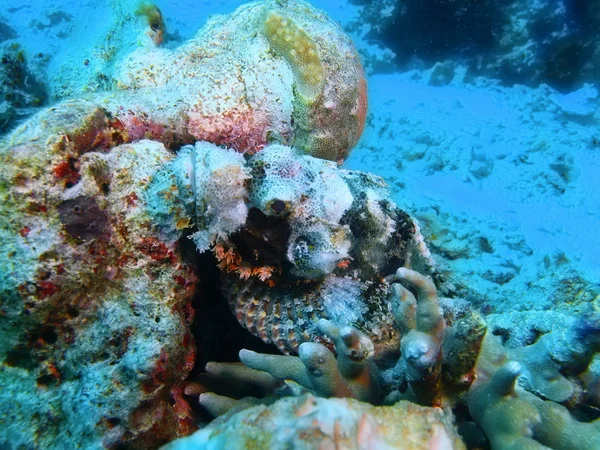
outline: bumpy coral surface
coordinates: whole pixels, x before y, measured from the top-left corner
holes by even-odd
[[[193,39],[173,50],[162,48],[156,30],[160,31],[160,21],[152,9],[141,9],[148,16],[151,39],[144,34],[137,49],[115,58],[114,69],[106,84],[116,87],[112,93],[97,93],[90,98],[114,118],[114,129],[120,140],[129,141],[145,138],[160,140],[168,146],[200,140],[222,145],[247,153],[254,153],[271,142],[291,144],[309,154],[336,161],[343,161],[359,139],[364,125],[367,104],[364,74],[357,54],[351,42],[337,24],[302,0],[277,1],[270,0],[243,5],[230,16],[214,16]]]
[[[324,399],[306,395],[301,397],[283,399],[269,407],[257,406],[221,420],[189,437],[176,441],[162,448],[168,450],[230,449],[254,447],[273,450],[285,448],[304,449],[330,448],[357,449],[404,449],[408,450],[427,449],[465,449],[464,445],[451,425],[451,418],[438,409],[422,407],[408,402],[401,402],[389,407],[376,407],[350,399]]]
[[[0,152],[0,193],[3,212],[0,221],[2,266],[0,272],[2,366],[1,421],[0,441],[5,448],[70,448],[74,446],[97,448],[130,441],[132,447],[144,448],[192,430],[188,408],[177,402],[177,385],[192,368],[196,348],[187,327],[193,313],[189,303],[197,280],[193,269],[181,259],[176,240],[162,240],[153,229],[142,197],[145,180],[171,156],[160,142],[143,141],[104,152],[103,132],[109,126],[102,111],[87,101],[73,101],[41,113],[3,143]]]

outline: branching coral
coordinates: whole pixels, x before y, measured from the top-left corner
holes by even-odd
[[[247,350],[242,350],[239,355],[243,365],[233,364],[209,363],[206,368],[210,375],[229,384],[258,386],[264,395],[261,399],[246,397],[238,400],[210,393],[200,394],[199,403],[217,416],[232,409],[239,410],[253,404],[269,404],[282,396],[310,392],[321,397],[331,397],[354,398],[375,404],[380,403],[380,379],[378,370],[373,360],[374,352],[373,344],[365,335],[350,327],[339,328],[329,321],[322,320],[319,325],[323,333],[335,342],[337,357],[323,344],[306,342],[299,346],[299,357],[261,354]]]
[[[476,379],[468,393],[468,405],[472,415],[488,437],[494,450],[531,449],[551,448],[556,450],[586,448],[598,448],[600,444],[600,420],[589,423],[579,422],[572,417],[567,408],[559,404],[539,397],[517,386],[517,379],[524,374],[524,367],[531,365],[531,354],[540,353],[534,357],[537,366],[541,362],[551,368],[554,363],[549,355],[536,345],[527,348],[532,352],[522,353],[522,363],[509,359],[506,351],[491,336],[486,338],[477,364]],[[545,374],[556,377],[563,377],[556,372],[552,375],[552,369]],[[537,368],[543,373],[543,369]]]
[[[202,395],[199,402],[213,412],[232,414],[250,405],[271,404],[282,396],[298,395],[308,391],[323,397],[352,397],[375,404],[394,404],[400,399],[407,399],[428,405],[467,405],[472,417],[486,435],[494,450],[551,448],[555,449],[596,448],[600,443],[600,421],[580,422],[568,410],[584,400],[576,376],[589,364],[598,348],[599,327],[597,312],[592,309],[565,329],[546,334],[532,345],[510,349],[503,347],[491,333],[486,333],[485,321],[463,303],[439,298],[431,278],[409,269],[401,268],[386,280],[393,284],[393,309],[402,337],[398,362],[394,368],[381,371],[374,356],[374,348],[365,335],[350,327],[339,328],[329,321],[319,321],[319,329],[334,343],[333,352],[317,342],[300,344],[299,357],[267,355],[246,351],[239,353],[243,365],[232,366],[226,371],[213,369],[221,366],[212,362],[206,369],[218,378],[228,376],[238,384],[246,382],[262,384],[264,398],[244,398],[237,400],[208,393]]]
[[[433,398],[438,382],[441,372],[442,353],[441,348],[446,325],[439,302],[436,289],[432,280],[410,269],[400,268],[394,275],[387,278],[388,282],[398,281],[406,283],[418,293],[416,299],[410,290],[400,284],[395,285],[396,298],[399,302],[396,307],[396,319],[402,329],[409,330],[402,338],[400,346],[402,356],[395,370],[402,372],[413,389],[418,390],[417,396],[421,398],[426,395]]]

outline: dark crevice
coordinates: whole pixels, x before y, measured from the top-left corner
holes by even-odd
[[[221,292],[220,272],[217,266],[217,261],[211,252],[206,252],[198,256],[199,284],[193,303],[196,313],[192,328],[197,350],[195,366],[190,375],[189,379],[195,379],[199,374],[203,373],[206,363],[210,361],[225,362],[234,362],[239,361],[238,354],[241,349],[248,349],[262,353],[279,354],[280,352],[272,344],[266,344],[259,338],[252,335],[239,324],[230,310],[226,299]]]

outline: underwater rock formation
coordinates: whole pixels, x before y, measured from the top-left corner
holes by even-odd
[[[212,17],[194,38],[174,49],[164,48],[158,36],[163,27],[150,6],[140,12],[147,20],[146,28],[141,30],[137,19],[134,38],[111,50],[109,72],[101,74],[105,80],[102,84],[70,89],[70,95],[84,96],[99,106],[111,120],[113,139],[118,143],[148,138],[160,141],[173,150],[182,144],[207,141],[246,153],[254,153],[269,143],[287,144],[319,157],[342,162],[359,139],[364,125],[367,104],[364,74],[359,58],[351,42],[338,25],[322,13],[301,0],[278,1],[271,0],[246,4],[229,15]]]
[[[171,155],[159,142],[141,141],[105,152],[102,148],[102,133],[108,126],[104,113],[88,101],[69,101],[40,113],[2,142],[0,153],[2,262],[0,276],[2,365],[1,382],[2,429],[0,439],[5,448],[31,447],[55,448],[69,436],[61,448],[110,446],[121,442],[141,449],[193,430],[187,406],[178,400],[177,383],[184,379],[193,366],[195,347],[188,326],[194,315],[190,305],[196,281],[195,269],[181,257],[176,240],[162,239],[153,231],[143,195],[145,182]]]
[[[251,446],[264,449],[292,448],[297,449],[338,448],[349,449],[403,449],[407,450],[428,449],[462,450],[466,448],[452,426],[451,417],[439,409],[423,407],[407,402],[399,402],[392,406],[380,407],[350,399],[323,399],[308,394],[297,398],[284,398],[270,406],[256,406],[234,415],[216,420],[213,425],[187,438],[175,441],[163,447],[162,450],[187,450],[247,448]]]
[[[82,99],[64,101],[34,117],[0,143],[0,385],[0,446],[8,448],[154,448],[205,425],[202,431],[167,448],[305,445],[306,449],[329,445],[353,448],[464,448],[456,429],[470,447],[491,445],[493,449],[598,447],[600,325],[596,309],[584,310],[588,297],[577,298],[580,314],[548,324],[559,316],[543,312],[486,319],[463,299],[438,297],[458,293],[435,267],[416,220],[394,204],[388,188],[378,176],[338,168],[361,134],[366,106],[364,76],[351,42],[332,21],[300,0],[272,0],[246,5],[229,16],[214,17],[195,38],[175,50],[162,47],[165,29],[160,10],[148,3],[136,11],[141,46],[124,47],[114,55],[115,72]],[[194,362],[203,356],[190,329],[194,314],[206,314],[203,293],[195,296],[198,279],[208,273],[197,252],[219,268],[215,281],[240,325],[286,356],[241,350],[239,364],[209,363],[196,380]],[[587,116],[593,113],[593,102],[581,109],[567,96],[554,95],[547,100],[566,113]],[[484,177],[494,168],[484,156],[472,152],[472,177]],[[567,156],[550,164],[557,173],[569,173],[571,163]],[[218,417],[209,425],[201,423],[207,413]],[[443,64],[431,78],[445,77]],[[596,98],[591,87],[584,96]]]

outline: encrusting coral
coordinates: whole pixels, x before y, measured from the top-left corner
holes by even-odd
[[[453,428],[451,416],[436,408],[429,408],[402,401],[392,406],[380,407],[350,399],[324,399],[307,394],[302,396],[282,399],[270,406],[259,405],[244,410],[237,414],[217,419],[212,425],[187,438],[177,440],[163,447],[164,450],[220,449],[247,448],[275,449],[290,448],[302,450],[335,448],[353,450],[373,449],[384,450],[398,449],[413,450],[429,450],[433,449],[462,450],[466,448]]]
[[[152,222],[142,195],[146,180],[172,157],[159,142],[141,141],[104,152],[102,130],[108,126],[104,113],[89,101],[72,100],[37,115],[2,144],[0,152],[0,194],[3,213],[0,220],[2,266],[0,272],[2,379],[0,440],[6,448],[37,446],[54,449],[66,434],[72,436],[68,445],[92,448],[102,442],[132,443],[143,447],[193,431],[189,407],[182,401],[171,404],[168,398],[182,399],[178,385],[193,367],[196,346],[188,328],[194,315],[190,304],[197,278],[193,266],[182,259],[176,239],[160,238],[148,224]]]

